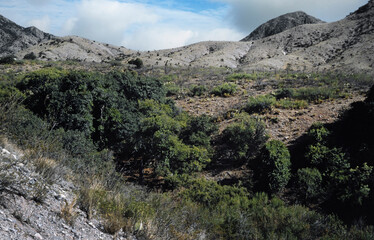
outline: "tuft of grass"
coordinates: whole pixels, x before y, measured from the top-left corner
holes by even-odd
[[[74,198],[71,203],[68,203],[67,199],[61,207],[60,217],[64,219],[66,223],[67,223],[72,226],[74,225],[75,221],[78,216],[74,209],[76,204],[76,198]]]
[[[276,101],[277,102],[273,105],[277,108],[286,109],[304,109],[308,107],[308,103],[304,100],[294,100],[286,99],[283,99]]]

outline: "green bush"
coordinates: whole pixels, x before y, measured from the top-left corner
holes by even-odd
[[[10,55],[0,58],[0,64],[12,64],[16,62],[15,58],[16,59],[17,58],[13,55]]]
[[[310,128],[307,133],[308,138],[309,138],[311,143],[313,144],[318,143],[326,143],[327,140],[330,135],[330,131],[321,123],[317,122],[318,123],[314,123]]]
[[[181,88],[173,82],[167,82],[164,84],[166,91],[166,96],[174,96],[178,95],[181,91]]]
[[[264,190],[269,191],[273,193],[277,193],[282,191],[288,183],[291,176],[290,167],[291,167],[290,154],[286,146],[280,141],[276,140],[272,140],[267,142],[261,152],[260,161],[256,164],[255,169],[255,175],[259,175],[258,176],[259,185],[264,187]]]
[[[209,181],[202,178],[200,179],[193,179],[186,182],[182,185],[186,188],[180,193],[184,198],[203,205],[210,209],[216,209],[219,205],[230,206],[235,206],[243,208],[247,207],[249,194],[247,190],[243,187],[229,186],[222,186],[213,181]]]
[[[211,92],[211,94],[218,96],[225,97],[231,96],[235,94],[237,91],[237,85],[233,83],[222,83],[224,84],[215,87]]]
[[[225,145],[219,154],[222,158],[228,159],[234,162],[238,162],[242,163],[247,162],[255,157],[259,152],[259,151],[266,142],[268,138],[266,134],[265,125],[262,121],[257,118],[249,116],[248,114],[242,114],[237,117],[237,122],[230,125],[222,132],[221,138]]]
[[[336,88],[326,87],[313,87],[309,88],[301,88],[296,90],[294,95],[293,98],[301,100],[305,100],[309,102],[318,102],[324,100],[333,99],[343,97],[347,96],[346,95],[340,92],[340,90]]]
[[[232,74],[228,76],[227,76],[226,80],[230,82],[234,82],[238,80],[252,79],[253,77],[253,75],[252,74],[242,73],[234,73]]]
[[[279,99],[274,105],[275,107],[283,109],[304,109],[308,107],[308,103],[306,101],[302,100],[297,100],[283,99]]]
[[[205,146],[206,148],[210,148],[210,144],[212,135],[216,134],[218,130],[218,126],[214,122],[212,118],[206,115],[200,115],[202,116],[192,117],[188,120],[187,125],[181,133],[181,137],[186,144],[198,146]]]
[[[286,88],[282,88],[284,89],[277,90],[277,93],[276,91],[275,96],[277,99],[278,100],[286,98],[293,98],[295,94],[295,90],[294,89]]]
[[[244,108],[245,111],[250,114],[257,113],[264,113],[271,110],[272,106],[275,104],[276,100],[274,97],[267,95],[261,95],[263,96],[251,97],[250,97],[245,107]]]
[[[299,191],[302,197],[306,199],[313,199],[319,196],[319,194],[323,192],[322,187],[322,176],[318,169],[314,168],[302,168],[297,171],[297,175],[298,179],[297,180]]]
[[[142,68],[144,64],[143,63],[142,59],[138,58],[134,59],[133,59],[128,62],[130,64],[131,64],[135,65],[137,69],[138,69]]]
[[[189,89],[190,93],[188,94],[191,96],[200,96],[204,95],[207,90],[207,88],[203,85],[192,85]]]

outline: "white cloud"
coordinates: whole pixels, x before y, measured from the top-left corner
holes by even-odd
[[[45,16],[40,19],[34,19],[30,21],[29,20],[29,25],[32,26],[34,26],[41,30],[45,32],[49,32],[51,21],[49,17],[50,16]]]
[[[64,30],[72,34],[104,42],[112,43],[117,45],[122,41],[124,32],[132,26],[137,24],[152,23],[157,21],[158,16],[145,6],[140,4],[132,3],[122,3],[117,1],[105,0],[83,0],[81,4],[78,5],[77,15],[73,18],[69,19],[65,24]]]
[[[231,10],[228,15],[229,19],[240,29],[248,32],[263,23],[273,18],[286,13],[300,10],[325,21],[334,21],[342,19],[351,12],[355,11],[359,7],[367,3],[367,0],[312,0],[260,0],[262,1],[254,0],[215,0],[217,1],[227,3],[231,6]]]
[[[219,18],[223,16],[222,9],[215,11],[208,11],[201,13],[196,13],[188,11],[176,10],[169,9],[147,4],[121,2],[114,0],[83,0],[78,6],[76,15],[65,22],[63,30],[64,34],[72,34],[85,37],[91,39],[123,46],[137,50],[149,50],[178,47],[195,42],[206,40],[238,40],[245,35],[234,30],[230,30],[226,23]]]

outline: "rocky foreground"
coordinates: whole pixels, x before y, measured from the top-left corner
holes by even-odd
[[[102,226],[98,220],[94,219],[88,220],[86,213],[79,209],[76,205],[75,185],[63,178],[55,179],[54,183],[50,182],[40,174],[36,172],[36,166],[31,162],[29,162],[27,156],[21,151],[6,141],[2,141],[0,145],[0,239],[3,240],[15,239],[19,240],[34,239],[40,240],[45,239],[64,240],[71,239],[90,239],[94,240],[99,239],[136,239],[135,237],[129,236],[121,231],[114,236],[103,233]],[[47,161],[48,164],[56,164],[51,160]],[[61,168],[61,172],[69,170]]]

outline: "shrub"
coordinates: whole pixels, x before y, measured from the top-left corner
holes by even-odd
[[[244,187],[228,186],[222,186],[217,183],[213,181],[209,181],[202,178],[200,179],[194,179],[190,180],[182,185],[186,188],[180,193],[184,198],[203,205],[210,209],[215,209],[219,205],[232,206],[234,205],[238,207],[246,207],[248,203],[248,199],[249,195],[248,191]]]
[[[15,61],[16,57],[13,55],[10,55],[0,58],[0,64],[11,64],[15,63],[16,59]]]
[[[202,116],[192,117],[188,120],[187,127],[182,131],[181,136],[181,137],[186,144],[198,146],[204,146],[208,148],[210,147],[211,136],[216,133],[217,133],[218,129],[218,126],[214,123],[212,118],[206,115],[200,115]]]
[[[234,82],[238,80],[251,79],[253,78],[253,75],[245,73],[234,73],[230,75],[226,78],[227,81]]]
[[[245,107],[244,108],[245,111],[250,114],[257,113],[263,113],[267,111],[270,111],[273,105],[275,104],[276,100],[274,97],[267,95],[261,95],[263,96],[251,97],[250,97]]]
[[[139,69],[143,67],[143,63],[142,59],[138,58],[134,59],[133,59],[128,62],[130,64],[131,64],[135,65],[137,69]]]
[[[189,90],[190,92],[189,96],[202,96],[207,90],[207,88],[203,85],[192,85]]]
[[[167,82],[164,84],[166,91],[166,96],[174,96],[178,95],[181,91],[181,88],[173,82]]]
[[[23,59],[30,60],[35,60],[37,57],[34,52],[29,52],[31,53],[26,54]]]
[[[291,164],[290,158],[290,154],[286,146],[280,141],[276,140],[272,140],[267,142],[262,150],[259,163],[255,167],[255,175],[258,175],[259,182],[260,186],[264,186],[264,189],[269,191],[273,193],[277,193],[283,190],[287,184],[291,176],[290,170]]]
[[[305,100],[309,102],[318,102],[324,100],[332,99],[346,96],[342,93],[341,93],[339,89],[327,87],[312,87],[310,88],[301,88],[296,90],[294,95],[293,98],[301,100]]]
[[[262,121],[257,118],[250,116],[246,114],[242,114],[237,117],[238,122],[228,126],[222,133],[221,138],[225,144],[222,150],[219,154],[223,157],[232,161],[237,162],[247,162],[255,157],[259,151],[266,142],[268,138],[266,134],[265,125]]]
[[[322,193],[322,176],[318,169],[314,168],[302,168],[297,171],[297,177],[298,177],[297,182],[299,189],[300,193],[304,199],[312,199],[318,197],[319,194]]]
[[[227,97],[235,94],[237,90],[237,85],[233,83],[222,83],[224,84],[215,87],[211,92],[211,94],[218,96],[225,97]]]
[[[276,92],[275,97],[278,99],[276,100],[287,98],[293,98],[295,94],[295,91],[293,89],[287,88],[283,88],[285,89],[281,89]]]
[[[314,123],[310,128],[307,133],[307,135],[312,143],[312,144],[319,143],[325,143],[330,134],[330,132],[322,123],[316,122],[318,123]]]

